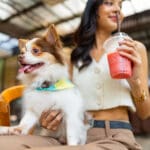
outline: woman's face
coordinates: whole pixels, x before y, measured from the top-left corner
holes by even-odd
[[[107,31],[112,32],[116,30],[117,28],[117,15],[115,14],[119,13],[119,21],[122,22],[124,17],[123,16],[122,11],[121,13],[121,8],[122,0],[104,0],[103,4],[101,5],[100,6],[98,10],[98,19],[97,21],[98,25],[98,29],[106,30]]]

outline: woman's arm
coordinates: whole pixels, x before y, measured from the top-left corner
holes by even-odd
[[[136,108],[138,116],[142,119],[146,119],[146,118],[150,117],[150,98],[148,86],[148,65],[147,52],[145,47],[142,43],[135,41],[127,39],[120,43],[121,45],[119,49],[118,49],[120,54],[129,58],[133,63],[133,72],[132,77],[128,79],[128,83],[129,83],[131,88],[131,92]]]
[[[134,73],[136,73],[135,78],[129,80],[131,81],[129,81],[131,88],[131,92],[133,96],[134,102],[136,106],[137,112],[139,116],[141,119],[145,119],[149,117],[150,117],[150,99],[148,85],[148,65],[147,54],[146,49],[144,45],[138,42],[136,42],[137,48],[136,50],[138,51],[141,57],[141,63],[139,69]]]

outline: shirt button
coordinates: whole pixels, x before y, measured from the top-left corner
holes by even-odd
[[[101,103],[100,101],[99,101],[97,101],[97,105],[99,105],[100,107]]]
[[[100,73],[100,69],[96,68],[95,68],[94,72],[96,73]]]
[[[97,87],[97,89],[101,89],[101,85],[98,84]]]

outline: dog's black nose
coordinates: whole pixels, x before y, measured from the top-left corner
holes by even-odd
[[[19,54],[18,57],[18,59],[19,61],[23,59],[24,57],[24,55],[23,54]]]

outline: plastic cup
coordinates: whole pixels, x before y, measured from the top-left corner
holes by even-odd
[[[131,39],[126,33],[120,32],[116,34],[115,34],[111,37],[105,41],[104,46],[105,49],[108,54],[107,55],[107,56],[109,67],[111,77],[115,79],[123,79],[128,78],[132,76],[132,66],[131,61],[127,58],[123,56],[120,55],[119,52],[116,51],[116,48],[119,47],[119,42],[123,40],[125,38],[129,38]]]

